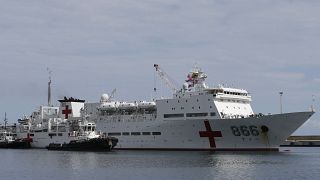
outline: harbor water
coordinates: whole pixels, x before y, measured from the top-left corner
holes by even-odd
[[[187,152],[151,151],[123,151],[101,152],[78,152],[48,151],[44,149],[15,150],[11,149],[0,149],[0,179],[7,180],[12,180],[19,179],[28,180],[43,179],[47,180],[70,179],[100,179],[98,180],[111,179],[127,180],[134,179],[153,179],[157,180],[170,179],[180,180],[195,179],[199,180],[210,179],[294,179],[320,179],[320,148],[283,148],[281,152]]]

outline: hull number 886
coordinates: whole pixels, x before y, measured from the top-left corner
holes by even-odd
[[[259,136],[260,133],[257,127],[257,126],[252,125],[250,126],[231,126],[231,129],[234,136]]]

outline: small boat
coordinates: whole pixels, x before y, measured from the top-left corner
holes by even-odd
[[[73,140],[68,143],[62,143],[64,144],[58,143],[51,143],[45,148],[49,150],[69,151],[110,151],[117,145],[118,141],[118,139],[113,137],[98,137],[100,138],[83,139],[77,140]]]
[[[31,142],[28,138],[22,139],[18,139],[16,138],[16,134],[13,133],[5,130],[1,131],[0,132],[0,148],[8,148],[19,149],[23,149],[30,148],[30,142]]]

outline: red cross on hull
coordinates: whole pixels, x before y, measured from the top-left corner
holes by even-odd
[[[209,139],[211,149],[212,148],[216,148],[215,139],[215,137],[222,137],[222,135],[221,131],[212,131],[209,121],[204,121],[206,129],[206,131],[199,131],[200,137],[208,137]]]
[[[65,110],[62,110],[62,115],[63,113],[65,115],[65,119],[68,119],[70,113],[71,115],[72,111],[73,110],[69,109],[69,107],[67,104],[65,107]]]

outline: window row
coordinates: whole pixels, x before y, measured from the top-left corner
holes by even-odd
[[[48,136],[50,136],[52,139],[52,136],[62,136],[64,134],[60,133],[56,134],[58,133],[49,133]]]
[[[245,93],[241,93],[235,92],[224,91],[224,94],[239,95],[242,96],[246,96],[249,94]]]
[[[164,114],[164,118],[181,118],[185,117],[185,114],[184,113],[180,113],[178,114]],[[186,117],[204,117],[208,116],[208,113],[186,113]],[[216,116],[216,113],[215,112],[211,112],[210,115],[211,116]]]
[[[177,100],[178,103],[183,102],[183,100]],[[188,101],[188,99],[184,101],[187,103]],[[196,99],[197,102],[199,102],[199,99]],[[169,100],[167,100],[166,103],[169,103]],[[208,99],[208,101],[211,101],[211,99]],[[173,101],[175,100],[171,100],[171,102]]]
[[[146,135],[161,135],[161,132],[130,132],[132,133],[128,132],[121,132],[123,133],[119,132],[111,132],[113,133],[108,133],[108,136],[122,136],[120,135],[125,136],[131,136],[129,135],[133,136]]]

